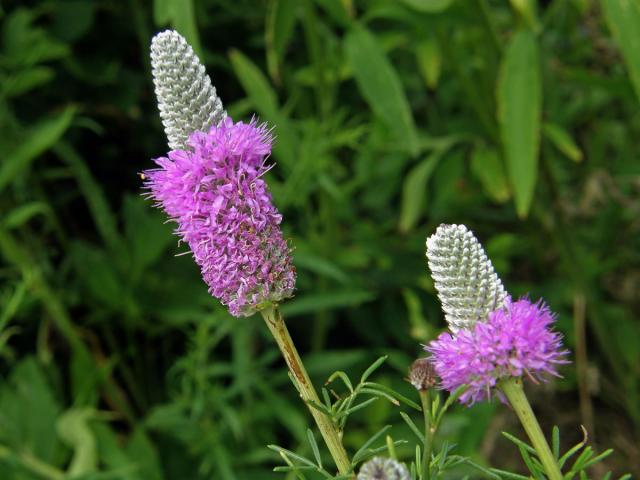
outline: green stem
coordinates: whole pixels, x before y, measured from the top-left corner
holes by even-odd
[[[539,424],[533,412],[522,387],[522,383],[520,379],[511,379],[500,382],[499,387],[506,396],[523,426],[536,451],[539,458],[550,480],[562,480],[563,476],[557,462],[552,453]]]
[[[430,390],[420,390],[419,393],[424,417],[425,429],[425,437],[424,450],[422,458],[422,478],[425,480],[430,480],[431,476],[430,468],[430,464],[433,447],[433,438],[438,425],[432,425]]]
[[[348,475],[351,471],[351,463],[343,446],[341,436],[331,418],[312,406],[310,402],[322,404],[296,349],[287,329],[283,318],[277,306],[264,308],[261,312],[266,324],[276,341],[299,391],[301,398],[307,405],[330,452],[341,475]]]

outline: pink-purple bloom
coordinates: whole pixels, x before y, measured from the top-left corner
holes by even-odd
[[[441,379],[443,388],[451,392],[463,385],[468,386],[460,398],[461,402],[469,405],[490,397],[498,382],[509,377],[527,377],[535,382],[544,380],[544,374],[559,376],[556,368],[558,364],[568,363],[565,357],[569,352],[563,349],[561,335],[551,329],[556,317],[541,300],[534,304],[525,298],[513,302],[508,297],[504,306],[490,313],[486,321],[480,321],[468,329],[461,329],[454,334],[445,332],[424,348],[431,353],[436,372]]]
[[[233,316],[249,316],[267,304],[292,296],[295,286],[296,274],[291,259],[291,249],[284,238],[279,226],[282,217],[274,206],[266,184],[262,177],[269,169],[267,159],[271,152],[272,136],[264,124],[235,122],[227,117],[220,125],[214,126],[207,132],[195,132],[190,135],[186,149],[169,151],[168,157],[157,158],[154,162],[160,167],[144,172],[150,195],[177,225],[175,232],[190,248],[211,294],[219,299]]]

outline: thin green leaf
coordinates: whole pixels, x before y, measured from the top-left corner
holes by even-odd
[[[404,412],[400,412],[401,417],[402,417],[405,422],[422,443],[424,444],[425,440],[425,437],[423,433],[415,424],[408,415]]]
[[[571,160],[577,163],[581,162],[583,158],[582,152],[578,146],[571,137],[570,135],[561,125],[545,122],[543,125],[543,134],[556,148]]]
[[[560,455],[560,431],[558,426],[556,425],[555,424],[552,430],[552,449],[553,455],[555,459],[558,459]]]
[[[341,371],[336,371],[329,377],[325,384],[326,385],[327,385],[333,382],[336,378],[340,378],[352,394],[354,392],[353,387],[351,382],[349,378],[345,372]]]
[[[401,232],[407,232],[414,228],[421,214],[425,211],[427,186],[430,177],[435,168],[442,157],[442,150],[436,150],[425,159],[412,168],[407,174],[404,180],[402,190],[402,200],[400,210],[400,217],[398,227]]]
[[[370,404],[378,400],[377,396],[366,400],[337,414],[335,417],[336,419],[340,419],[353,413],[354,412],[364,408]]]
[[[386,425],[377,432],[363,444],[361,448],[356,452],[352,458],[352,466],[356,466],[364,456],[368,453],[367,450],[371,444],[372,444],[379,438],[388,431],[391,427],[391,425]]]
[[[362,384],[368,388],[373,388],[378,389],[390,395],[401,402],[419,411],[423,411],[419,405],[403,395],[386,386],[385,385],[373,382],[365,382]]]
[[[536,452],[534,448],[529,445],[525,442],[519,439],[511,434],[507,432],[502,432],[502,435],[515,444],[520,448],[522,448],[532,454],[536,454]]]
[[[360,381],[360,383],[364,383],[369,377],[374,372],[387,360],[388,356],[384,354],[384,356],[379,357],[375,362],[368,367],[362,375]]]
[[[320,468],[322,468],[322,462],[320,454],[318,445],[316,441],[313,433],[311,429],[307,429],[307,437],[318,466]]]

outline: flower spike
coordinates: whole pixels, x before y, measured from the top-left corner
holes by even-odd
[[[426,241],[428,263],[447,322],[454,332],[462,328],[470,328],[478,322],[486,320],[489,313],[503,306],[507,295],[503,285],[481,245],[472,232],[463,225],[448,225],[442,224]]]
[[[172,30],[167,30],[157,34],[151,41],[151,58],[153,79],[161,118],[168,140],[169,147],[173,150],[185,148],[190,134],[196,131],[208,131],[211,126],[216,126],[226,117],[226,113],[213,85],[203,66],[191,47],[180,34]]]

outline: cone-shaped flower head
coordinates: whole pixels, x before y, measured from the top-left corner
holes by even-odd
[[[428,263],[446,319],[452,331],[462,328],[470,328],[478,321],[486,319],[490,312],[502,306],[506,297],[506,292],[491,263],[476,237],[463,225],[446,225],[442,224],[426,241]]]
[[[151,195],[177,225],[176,233],[189,245],[211,294],[220,299],[233,316],[249,316],[271,302],[277,302],[292,295],[295,284],[295,268],[291,262],[291,251],[280,230],[281,216],[274,206],[265,181],[261,178],[269,169],[266,160],[271,151],[272,138],[266,127],[253,121],[247,124],[226,118],[223,122],[210,128],[208,132],[195,132],[189,137],[187,149],[170,151],[168,157],[155,160],[159,168],[144,172]]]
[[[411,477],[405,465],[392,459],[380,457],[375,457],[363,464],[357,476],[357,480],[410,480]]]
[[[158,34],[152,39],[151,48],[152,72],[160,114],[171,149],[184,148],[190,134],[196,131],[207,131],[211,125],[216,125],[226,117],[221,101],[216,94],[216,90],[205,70],[191,47],[181,35],[174,31],[168,30]]]
[[[544,373],[557,376],[556,365],[568,363],[565,357],[568,352],[562,349],[561,335],[551,329],[555,319],[548,307],[540,301],[534,304],[525,298],[513,302],[507,297],[504,306],[490,313],[486,321],[478,322],[467,329],[461,329],[454,334],[443,333],[425,348],[433,355],[431,359],[445,389],[452,392],[462,385],[467,385],[468,389],[460,396],[460,401],[469,405],[489,397],[500,380],[512,377],[527,377],[536,382],[544,379]]]

